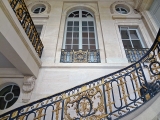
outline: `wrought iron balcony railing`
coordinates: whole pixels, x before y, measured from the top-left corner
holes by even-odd
[[[31,17],[25,4],[24,0],[8,0],[10,4],[18,19],[24,30],[33,46],[39,57],[41,57],[42,53],[44,47],[42,42],[38,34],[34,24]]]
[[[62,49],[61,52],[61,57],[60,62],[63,63],[100,63],[100,54],[99,49],[93,50],[74,50]]]
[[[160,90],[160,34],[160,30],[158,35],[153,45],[148,51],[140,60],[125,68],[87,83],[80,85],[65,91],[59,93],[36,101],[23,106],[19,107],[0,116],[0,120],[31,120],[35,119],[52,120],[102,120],[109,119],[107,120],[115,119],[119,119],[137,109],[143,105],[149,100],[155,96]]]
[[[129,48],[130,49],[125,49],[126,57],[127,55],[128,62],[132,62],[131,63],[135,62],[139,60],[146,54],[149,49],[147,48],[143,48],[139,49]]]

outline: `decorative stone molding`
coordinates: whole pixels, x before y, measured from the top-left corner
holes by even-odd
[[[111,14],[119,14],[115,9],[116,5],[120,5],[119,4],[125,7],[126,5],[128,12],[129,10],[128,14],[125,15],[127,15],[132,13],[133,12],[133,8],[132,7],[128,2],[122,1],[117,1],[113,3],[112,3],[110,7]],[[123,15],[124,15],[124,14],[123,13]]]
[[[44,12],[38,14],[41,14],[39,15],[45,14],[49,14],[51,10],[51,5],[46,1],[37,1],[33,2],[28,5],[27,6],[28,9],[31,15],[31,16],[35,14],[32,12],[33,7],[35,7],[41,4],[43,4],[46,8]]]
[[[127,2],[123,1],[117,1],[113,3],[112,3],[110,7],[110,11],[112,15],[112,18],[115,19],[141,19],[141,15],[132,8],[135,7],[131,5]],[[117,12],[115,8],[116,8],[117,5],[122,7],[126,9],[128,12],[127,14],[122,14]]]
[[[134,0],[135,5],[134,8],[135,9],[139,11],[144,11],[149,9],[152,4],[154,0]]]
[[[32,92],[34,88],[35,84],[35,80],[36,80],[34,76],[25,76],[24,78],[22,90],[23,90],[22,102],[26,103],[30,100]]]
[[[90,5],[83,3],[85,4],[79,3],[77,3],[73,5],[68,7],[65,9],[64,9],[62,14],[65,15],[69,14],[70,12],[75,10],[80,9],[86,10],[90,12],[95,15],[99,15],[99,13],[97,9]]]

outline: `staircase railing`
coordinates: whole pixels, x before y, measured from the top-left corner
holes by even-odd
[[[30,41],[35,49],[35,50],[40,58],[42,54],[42,52],[44,47],[42,42],[36,29],[31,17],[25,4],[24,0],[8,0],[10,5],[11,5],[12,8],[15,13],[16,16],[24,30]]]
[[[0,116],[0,120],[31,120],[36,119],[51,120],[60,120],[58,119],[65,120],[92,120],[119,119],[142,106],[144,104],[149,100],[155,96],[160,90],[160,32],[159,32],[156,39],[154,43],[147,53],[137,62],[125,68],[118,71],[102,77],[81,85],[77,86],[73,88],[59,93],[36,101],[26,105],[19,107]]]

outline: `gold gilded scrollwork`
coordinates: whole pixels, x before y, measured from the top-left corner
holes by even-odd
[[[74,53],[74,57],[73,62],[78,63],[87,63],[88,62],[87,59],[87,52],[89,51],[84,51],[81,50],[77,51],[73,51]]]
[[[60,102],[56,102],[56,109],[51,112],[56,112],[56,120],[60,119],[59,118],[59,110],[63,109],[60,107],[61,101]]]
[[[16,111],[12,113],[12,117],[10,118],[13,118],[17,116],[18,112],[19,111]]]
[[[37,120],[41,120],[41,116],[42,118],[45,114],[42,113],[44,109],[45,108],[41,108],[39,109],[35,112],[39,115],[35,118],[34,119],[34,120],[39,119]]]
[[[9,116],[5,116],[5,117],[0,118],[0,120],[8,120]]]
[[[130,95],[126,94],[124,83],[125,84],[124,80],[121,76],[121,78],[119,78],[120,84],[117,85],[120,86],[121,86],[122,90],[123,97],[120,99],[123,99],[125,103],[125,105],[129,104],[127,102],[127,97]]]
[[[140,89],[141,89],[138,84],[137,78],[139,77],[137,77],[135,72],[130,73],[132,74],[132,79],[135,83],[136,87],[136,90],[133,92],[136,92],[137,91],[140,98],[141,96]]]
[[[106,84],[106,88],[108,99],[107,105],[109,108],[110,112],[112,112],[112,104],[114,104],[114,102],[111,102],[111,96],[110,98],[111,94],[110,96],[110,90],[112,90],[112,87],[110,87],[110,83],[108,81]]]
[[[64,110],[65,115],[64,118],[66,120],[72,120],[77,117],[81,119],[79,120],[82,120],[82,116],[86,117],[85,118],[85,120],[98,120],[103,117],[108,116],[104,114],[104,107],[103,94],[101,88],[100,90],[100,86],[98,86],[88,89],[87,90],[85,85],[85,87],[82,87],[82,92],[79,93],[69,97],[65,99]],[[71,111],[76,113],[74,115],[70,114],[70,110]],[[93,113],[94,113],[94,115],[90,115]],[[101,114],[98,114],[99,113]]]

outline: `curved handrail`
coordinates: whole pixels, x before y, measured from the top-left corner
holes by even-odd
[[[150,99],[154,97],[160,90],[160,81],[159,83],[160,75],[160,34],[160,30],[154,43],[147,53],[138,61],[125,68],[105,76],[99,78],[59,93],[36,101],[22,106],[8,112],[0,116],[0,120],[6,119],[7,120],[18,119],[23,120],[31,119],[38,119],[42,118],[48,120],[48,118],[59,120],[59,119],[72,120],[81,120],[85,119],[92,120],[102,120],[106,118],[109,119],[118,119],[126,115],[135,110],[144,104]]]

